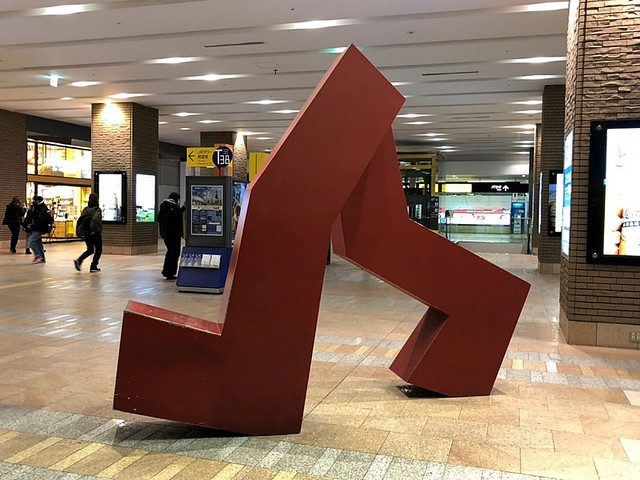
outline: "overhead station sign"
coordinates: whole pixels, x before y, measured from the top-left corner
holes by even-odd
[[[231,164],[233,157],[233,152],[227,145],[219,145],[211,147],[187,147],[187,167],[200,167],[211,168],[215,167],[222,168],[227,167]]]

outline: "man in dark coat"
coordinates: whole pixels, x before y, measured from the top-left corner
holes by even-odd
[[[3,225],[7,225],[11,232],[10,249],[10,253],[15,254],[16,253],[16,248],[24,216],[26,211],[18,197],[14,196],[11,203],[7,204],[4,218],[3,219]]]
[[[177,192],[173,192],[161,203],[157,219],[159,226],[160,234],[165,244],[167,250],[165,255],[162,274],[167,280],[174,280],[176,277],[181,248],[181,240],[183,236],[183,214],[185,207],[179,205],[180,196]]]

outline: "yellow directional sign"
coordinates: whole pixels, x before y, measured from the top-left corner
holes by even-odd
[[[187,167],[213,167],[214,165],[213,158],[214,160],[214,152],[216,151],[216,147],[191,147],[187,149]]]

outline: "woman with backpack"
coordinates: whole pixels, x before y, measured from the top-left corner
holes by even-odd
[[[81,271],[81,264],[89,256],[93,255],[89,271],[92,273],[101,271],[98,265],[102,252],[102,211],[99,205],[98,194],[92,193],[89,195],[88,206],[82,210],[81,217],[88,217],[89,219],[87,231],[83,232],[86,246],[86,250],[76,259],[74,259],[74,266],[77,271]]]

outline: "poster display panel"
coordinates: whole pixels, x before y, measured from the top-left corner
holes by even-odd
[[[145,174],[136,174],[136,187],[135,191],[136,205],[136,222],[141,223],[155,222],[156,196],[156,182],[155,175]]]
[[[592,122],[591,127],[589,186],[589,208],[587,242],[587,260],[593,263],[604,263],[640,265],[640,195],[638,191],[638,178],[640,178],[640,120]]]
[[[125,202],[126,182],[126,172],[95,172],[95,186],[99,200],[99,204],[102,210],[103,223],[126,223],[126,206]]]
[[[222,185],[191,185],[190,196],[191,200],[190,211],[190,235],[223,237],[224,232],[224,213],[223,209],[224,199],[224,189]]]

